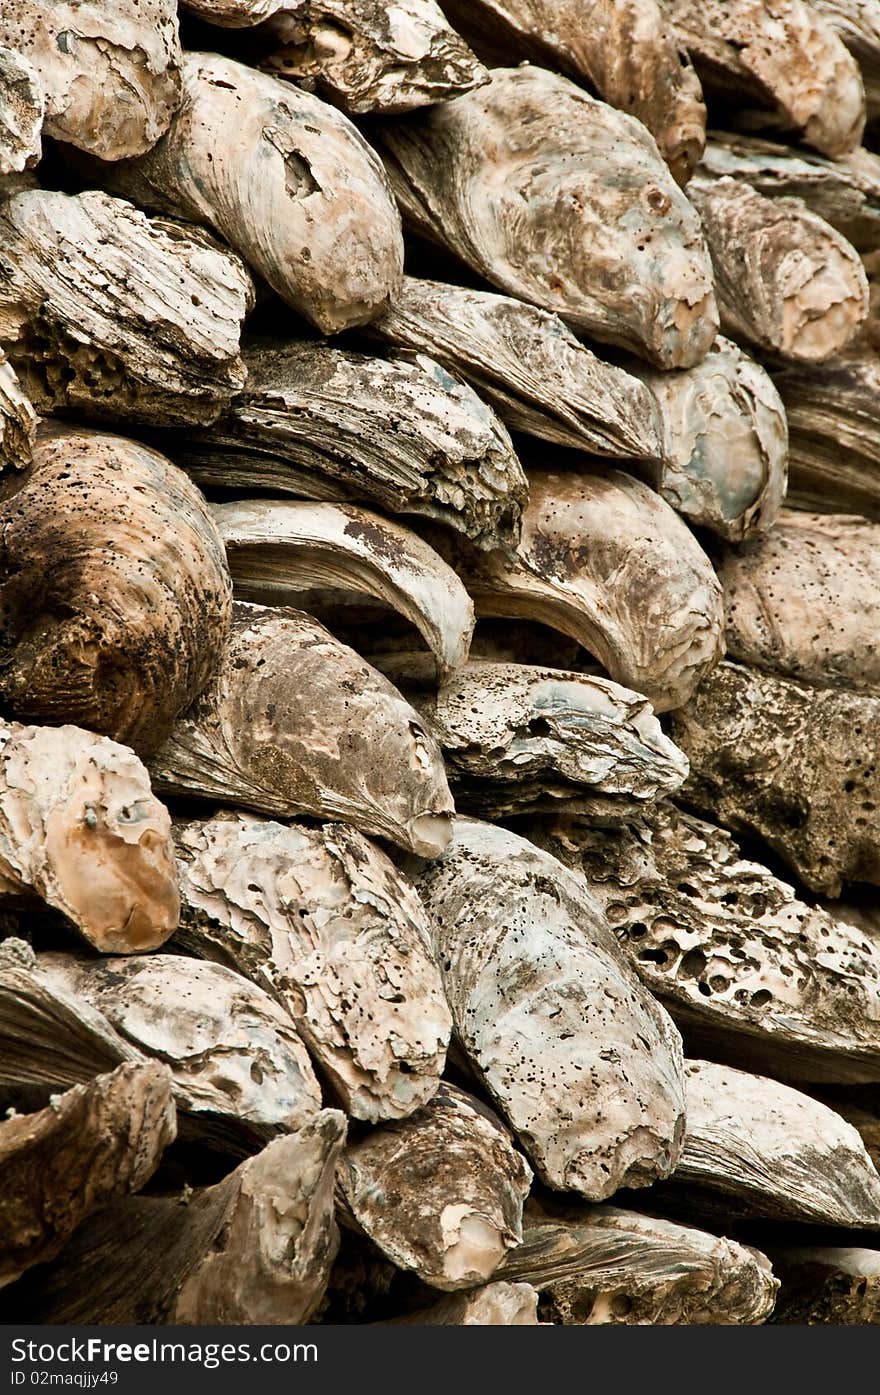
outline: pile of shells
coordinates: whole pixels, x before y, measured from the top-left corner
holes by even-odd
[[[0,1318],[41,1323],[759,1324],[880,1322],[880,581],[880,0],[233,0],[16,0],[0,18]]]

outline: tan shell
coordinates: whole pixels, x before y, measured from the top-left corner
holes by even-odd
[[[449,842],[453,807],[439,749],[425,732],[415,711],[380,674],[305,613],[236,604],[232,635],[221,668],[204,694],[178,722],[150,766],[159,788],[288,817],[305,814],[344,821],[424,856],[437,856]]]
[[[13,0],[0,9],[0,43],[18,51],[35,70],[45,98],[45,133],[105,160],[118,160],[148,151],[165,132],[181,99],[181,56],[175,0],[50,0]]]
[[[491,84],[420,113],[382,123],[381,141],[394,191],[416,231],[428,232],[499,289],[555,313],[579,330],[629,349],[664,368],[689,366],[703,359],[718,328],[710,265],[698,217],[660,159],[655,143],[641,123],[597,101],[570,82],[544,70],[527,67],[493,70]]]
[[[435,926],[436,951],[457,1032],[473,1068],[514,1130],[542,1181],[556,1188],[575,1191],[592,1200],[603,1199],[622,1186],[644,1186],[672,1171],[678,1158],[684,1123],[680,1038],[665,1013],[641,987],[607,929],[604,918],[583,884],[558,862],[509,831],[470,819],[457,819],[451,849],[436,863],[427,865],[415,879]]]
[[[685,1070],[687,1085],[687,1126],[683,1150],[672,1185],[693,1186],[724,1195],[727,1215],[743,1213],[852,1228],[880,1228],[880,1179],[856,1130],[828,1107],[784,1084],[705,1061],[688,1061]]]
[[[10,713],[26,720],[74,723],[100,731],[145,752],[153,748],[207,682],[230,627],[231,585],[220,538],[199,492],[184,474],[158,453],[126,438],[73,428],[45,430],[35,446],[32,466],[0,486],[2,553],[0,567],[0,695]]]
[[[343,1155],[338,1184],[344,1205],[356,1223],[397,1267],[415,1272],[422,1281],[442,1290],[469,1288],[486,1281],[522,1235],[522,1209],[533,1176],[530,1167],[510,1143],[504,1128],[483,1105],[455,1086],[443,1082],[433,1100],[407,1119],[377,1127],[362,1139],[350,1142]]]
[[[196,1325],[298,1325],[309,1321],[322,1300],[339,1240],[333,1212],[334,1174],[345,1132],[343,1115],[326,1109],[291,1135],[273,1141],[255,1156],[247,1159],[214,1186],[188,1193],[127,1198],[113,1203],[88,1218],[53,1265],[34,1271],[12,1292],[17,1318],[49,1323]]]
[[[430,545],[401,524],[352,505],[253,500],[214,505],[211,512],[224,543],[237,598],[274,605],[296,604],[310,588],[329,586],[364,593],[388,603],[412,621],[435,656],[438,674],[443,680],[457,671],[467,659],[474,620],[473,604],[458,576]]]
[[[273,1134],[297,1128],[320,1111],[322,1095],[292,1018],[269,994],[226,967],[170,954],[91,960],[60,953],[43,953],[37,957],[36,974],[51,991],[76,999],[94,1009],[141,1059],[157,1058],[170,1064],[177,1101],[189,1114],[204,1115],[207,1128],[216,1117],[249,1124],[262,1141]]]
[[[554,314],[510,297],[407,276],[390,308],[369,327],[370,333],[402,349],[430,355],[451,372],[468,380],[509,427],[551,442],[605,457],[662,457],[664,448],[659,415],[648,391],[628,372],[595,356]]]
[[[725,597],[727,647],[729,655],[759,669],[803,682],[865,691],[880,690],[880,526],[855,517],[814,514],[785,510],[773,532],[739,550],[727,552],[719,571]]]
[[[44,94],[38,74],[23,54],[0,43],[0,176],[5,176],[26,170],[38,163],[42,153],[41,133],[44,116]],[[3,21],[0,17],[0,35],[3,31]]]
[[[205,485],[323,500],[372,501],[392,513],[419,514],[447,524],[488,548],[516,543],[528,485],[506,429],[474,391],[427,357],[382,359],[316,342],[274,342],[251,345],[245,354],[249,382],[225,417],[207,432],[189,432],[174,442],[175,458]]]
[[[349,1114],[369,1122],[405,1116],[426,1103],[437,1090],[452,1022],[430,946],[430,928],[418,897],[382,851],[345,824],[283,826],[240,814],[182,824],[176,830],[183,915],[177,942],[190,952],[223,963],[273,991],[290,1012],[305,1043]]]
[[[350,114],[403,112],[448,98],[488,81],[488,74],[433,0],[330,0],[288,0],[282,12],[260,30],[261,67],[308,87]]]
[[[483,555],[457,545],[456,564],[480,616],[512,616],[538,621],[572,637],[594,654],[614,680],[641,693],[661,712],[681,705],[721,657],[723,620],[720,588],[708,558],[674,510],[644,483],[618,471],[590,469],[584,465],[567,473],[529,471],[530,501],[524,514],[522,540],[512,560],[499,553]]]
[[[864,81],[868,119],[873,121],[880,112],[880,15],[873,0],[810,0],[813,6],[833,28],[856,59]]]
[[[25,468],[30,462],[37,433],[38,419],[33,407],[23,391],[13,368],[0,349],[0,475],[9,465],[18,470]]]
[[[797,1081],[858,1082],[876,1080],[880,1063],[880,940],[851,921],[848,907],[821,909],[798,899],[794,889],[754,861],[745,859],[728,833],[662,801],[617,827],[600,827],[581,817],[529,822],[529,838],[582,876],[640,977],[700,1050],[734,1064]]]
[[[688,49],[709,96],[719,95],[737,115],[737,124],[752,128],[775,128],[798,133],[811,146],[834,158],[857,147],[865,125],[865,93],[858,66],[819,9],[803,0],[663,0],[680,43]]]
[[[49,728],[0,723],[0,893],[6,897],[34,894],[63,914],[92,947],[104,953],[139,953],[157,948],[172,934],[178,923],[179,908],[169,814],[151,792],[147,771],[130,749],[72,726]]]
[[[244,385],[247,374],[238,349],[241,326],[253,303],[253,285],[241,261],[201,230],[149,219],[127,202],[93,190],[77,196],[37,189],[17,194],[0,207],[0,243],[11,271],[0,286],[0,337],[20,375],[23,386],[41,412],[76,410],[90,417],[154,425],[212,422]]]
[[[727,1239],[667,1220],[607,1206],[540,1205],[531,1200],[525,1213],[523,1244],[506,1259],[499,1273],[506,1279],[524,1280],[539,1290],[541,1319],[564,1325],[746,1325],[764,1322],[772,1309],[778,1286],[765,1255]]]
[[[678,789],[688,775],[688,762],[664,734],[649,704],[638,694],[600,677],[525,665],[471,661],[438,690],[429,663],[425,664],[412,655],[408,663],[381,665],[419,711],[443,750],[458,806],[491,817],[503,817],[535,806],[548,807],[572,800],[612,815]]]
[[[788,433],[783,404],[769,375],[732,342],[719,336],[706,358],[693,368],[663,373],[633,364],[632,370],[650,388],[659,407],[664,431],[664,450],[658,462],[645,473],[665,501],[692,524],[704,527],[735,543],[771,527],[777,516],[787,489]]]
[[[106,171],[106,186],[143,204],[207,224],[224,237],[283,299],[327,334],[362,323],[379,313],[401,284],[403,249],[399,215],[378,158],[347,118],[305,91],[215,54],[187,54],[184,69],[185,100],[167,135],[146,157]]]
[[[685,792],[689,803],[727,826],[761,836],[811,890],[837,897],[845,880],[880,884],[880,848],[875,810],[880,806],[880,697],[843,691],[812,689],[725,662],[705,681],[689,704],[672,718],[672,735],[691,760],[691,774]]]
[[[604,100],[641,121],[651,133],[678,183],[685,184],[699,158],[705,141],[706,113],[699,80],[679,46],[661,4],[652,0],[447,0],[446,7],[457,26],[483,51],[510,63],[527,56],[549,68],[560,68],[588,82]]]
[[[121,1064],[112,1074],[98,1075],[87,1085],[75,1086],[38,1112],[4,1119],[0,1124],[0,1170],[3,1180],[0,1202],[0,1288],[10,1283],[32,1266],[52,1260],[87,1214],[116,1197],[140,1190],[157,1169],[165,1146],[174,1140],[176,1127],[170,1072],[164,1064]]]
[[[810,151],[736,134],[717,133],[707,144],[698,173],[708,178],[730,177],[746,184],[767,197],[793,197],[801,199],[811,211],[833,227],[860,251],[868,251],[875,247],[880,236],[880,156],[861,147],[832,160]]]
[[[844,348],[868,313],[868,281],[856,251],[837,231],[795,199],[770,199],[735,179],[706,180],[696,175],[687,191],[700,213],[713,262],[722,327],[728,333],[782,359],[821,364]]]

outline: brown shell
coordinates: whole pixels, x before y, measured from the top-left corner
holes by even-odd
[[[488,73],[449,23],[435,0],[337,0],[307,0],[298,4],[288,0],[282,12],[258,31],[261,67],[303,85],[350,114],[399,113],[444,100],[488,81]]]
[[[718,571],[724,589],[727,649],[730,656],[759,669],[802,682],[871,692],[880,688],[880,526],[855,517],[817,514],[785,510],[773,532],[735,551],[728,550]]]
[[[54,428],[40,435],[30,468],[10,478],[0,489],[0,697],[11,714],[25,720],[74,723],[110,735],[144,753],[152,749],[207,683],[229,630],[232,588],[219,535],[200,494],[185,474],[156,452],[121,437],[75,428]]]
[[[427,356],[384,359],[314,341],[260,341],[246,349],[247,385],[222,420],[206,431],[175,435],[172,452],[198,482],[210,486],[329,501],[344,500],[372,502],[393,513],[422,515],[449,525],[487,548],[506,546],[516,542],[528,484],[505,427],[474,391]]]
[[[297,1325],[307,1323],[321,1303],[339,1240],[333,1210],[333,1177],[346,1131],[342,1114],[326,1109],[290,1135],[276,1139],[213,1186],[177,1194],[134,1197],[113,1202],[87,1219],[54,1263],[36,1270],[13,1290],[8,1312],[19,1320],[52,1323],[195,1325]]]
[[[602,360],[580,342],[556,315],[513,298],[434,281],[406,277],[390,308],[368,327],[370,334],[410,352],[426,353],[451,372],[469,381],[511,429],[603,457],[661,458],[664,451],[659,415],[646,388],[628,371]]]
[[[790,497],[797,506],[830,513],[855,512],[880,521],[880,361],[871,346],[858,345],[824,366],[792,365],[776,376],[776,384],[785,406],[790,432]]]
[[[0,349],[0,475],[10,466],[20,470],[30,463],[37,433],[38,419],[35,410],[23,391],[13,368]]]
[[[6,1118],[0,1124],[0,1288],[14,1280],[29,1267],[52,1260],[86,1216],[115,1197],[138,1191],[155,1172],[165,1147],[175,1138],[176,1126],[170,1074],[164,1063],[120,1065],[112,1074],[98,1075],[87,1085],[75,1086],[39,1112]]]
[[[713,262],[722,328],[729,334],[787,361],[822,363],[843,349],[868,314],[868,281],[858,254],[842,235],[795,199],[769,199],[746,184],[727,178],[708,180],[696,175],[687,191],[700,213]]]
[[[567,806],[570,801],[613,816],[679,788],[688,774],[688,762],[663,732],[649,704],[641,696],[606,679],[590,675],[519,664],[472,660],[438,690],[431,663],[420,664],[416,655],[381,665],[418,709],[443,749],[458,808],[497,819],[535,807]]]
[[[639,121],[597,101],[568,80],[538,68],[495,69],[489,85],[421,112],[381,124],[381,141],[394,191],[415,231],[427,232],[501,290],[553,312],[593,337],[623,346],[663,368],[690,366],[704,358],[718,329],[711,269],[698,217],[660,159],[655,142]]]
[[[834,158],[858,146],[865,126],[865,92],[859,68],[830,23],[807,0],[662,0],[681,43],[689,52],[709,98],[720,98],[745,129],[780,129],[796,133],[808,144]]]
[[[772,1310],[778,1285],[766,1256],[755,1250],[686,1225],[609,1206],[543,1205],[531,1200],[525,1213],[523,1244],[506,1259],[498,1274],[506,1279],[524,1280],[539,1290],[541,1320],[566,1325],[746,1325],[764,1322]]]

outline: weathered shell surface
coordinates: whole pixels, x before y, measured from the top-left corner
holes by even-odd
[[[212,506],[212,515],[225,545],[236,595],[244,600],[273,605],[296,604],[309,589],[333,586],[374,596],[399,610],[418,628],[435,657],[439,677],[447,678],[466,662],[474,623],[473,604],[458,576],[429,544],[398,522],[347,504],[301,503],[253,499]]]
[[[38,418],[31,403],[22,390],[14,370],[0,349],[0,474],[9,466],[20,470],[30,463],[37,434]]]
[[[407,276],[391,307],[370,326],[370,333],[402,349],[430,355],[451,372],[468,380],[511,428],[560,445],[571,446],[602,457],[661,458],[664,450],[660,419],[650,394],[630,372],[602,360],[583,345],[555,314],[507,296]]]
[[[691,1324],[734,1325],[762,1323],[771,1311],[778,1286],[767,1258],[756,1250],[688,1226],[610,1206],[547,1206],[531,1200],[525,1211],[523,1243],[505,1260],[499,1272],[505,1279],[524,1280],[539,1290],[541,1320],[566,1325],[668,1325]]]
[[[19,52],[36,72],[45,102],[44,132],[107,161],[139,155],[152,147],[168,128],[181,99],[182,58],[175,0],[51,0],[12,0],[0,9],[0,42]]]
[[[455,22],[479,46],[511,63],[527,56],[549,68],[560,67],[588,82],[604,100],[640,120],[651,133],[678,183],[685,184],[698,160],[705,141],[706,113],[699,80],[677,42],[660,3],[655,0],[447,0],[446,8]]]
[[[252,344],[246,352],[248,386],[221,421],[205,432],[191,432],[174,441],[174,455],[201,484],[324,500],[369,500],[392,512],[420,514],[444,522],[486,547],[506,546],[516,542],[528,486],[505,427],[476,393],[427,357],[385,360],[315,342]]]
[[[87,1085],[75,1086],[36,1113],[10,1117],[0,1122],[0,1169],[3,1179],[0,1203],[0,1287],[6,1286],[34,1264],[44,1264],[54,1258],[83,1219],[94,1209],[115,1197],[138,1191],[155,1172],[165,1147],[175,1138],[176,1126],[170,1073],[164,1064],[123,1064],[111,1074],[99,1075]]]
[[[32,892],[64,915],[92,947],[106,953],[135,953],[156,949],[175,931],[179,912],[170,817],[152,793],[146,769],[130,749],[70,725],[56,728],[1,724],[0,729],[0,894],[14,898]]]
[[[349,648],[335,640],[315,619],[301,612],[236,604],[230,641],[222,665],[202,697],[182,716],[150,765],[159,788],[286,817],[301,815],[342,820],[426,857],[437,856],[449,842],[453,808],[439,748],[423,728],[417,714],[386,679]]]
[[[794,1080],[851,1082],[876,1080],[880,1063],[880,940],[853,923],[843,906],[839,915],[798,900],[794,889],[757,863],[745,859],[727,832],[661,801],[622,825],[603,828],[585,819],[568,817],[528,823],[528,837],[582,875],[646,986],[658,996],[684,1031],[706,1051],[737,1064]]]
[[[672,735],[691,760],[691,774],[684,791],[689,803],[727,826],[760,835],[811,890],[837,897],[845,880],[880,884],[880,845],[877,840],[875,811],[880,805],[880,697],[829,689],[812,689],[725,662],[705,681],[687,706],[672,718]]]
[[[880,526],[856,517],[814,514],[785,510],[773,532],[735,551],[728,550],[719,571],[725,597],[727,651],[730,656],[759,669],[807,683],[867,691],[880,690]]]
[[[442,1290],[454,1290],[485,1282],[522,1235],[522,1207],[532,1179],[531,1169],[511,1144],[504,1129],[481,1103],[453,1085],[443,1083],[434,1098],[410,1118],[374,1129],[360,1141],[352,1141],[344,1152],[338,1183],[344,1202],[359,1226],[397,1266],[415,1272],[422,1281]]]
[[[838,231],[860,251],[876,247],[880,233],[880,156],[861,147],[832,160],[810,151],[736,134],[720,133],[708,142],[698,172],[714,179],[729,177],[745,183],[767,197],[796,197]]]
[[[577,329],[629,349],[664,368],[690,366],[705,357],[718,329],[710,265],[697,215],[664,166],[651,136],[639,122],[597,101],[570,82],[543,69],[494,69],[491,84],[446,103],[382,124],[381,138],[393,189],[416,230],[428,232],[501,290],[558,314]]]
[[[664,451],[648,475],[662,497],[692,524],[705,527],[734,542],[772,527],[781,506],[787,485],[788,433],[783,403],[767,372],[731,342],[720,335],[704,360],[693,368],[664,373],[634,365],[632,370],[650,388],[659,406],[664,430]]]
[[[40,411],[76,410],[88,416],[150,424],[212,422],[243,386],[247,375],[239,350],[240,327],[253,303],[253,285],[241,260],[198,228],[151,220],[127,202],[94,190],[75,196],[37,188],[17,194],[0,207],[0,336],[28,394]]]
[[[50,987],[75,996],[97,1010],[122,1038],[132,1046],[141,1059],[153,1057],[169,1063],[179,1103],[189,1111],[223,1116],[280,1131],[295,1129],[318,1112],[321,1103],[320,1090],[292,1018],[269,994],[226,967],[168,954],[91,961],[60,953],[39,954],[36,969]]]
[[[44,94],[38,74],[23,54],[0,43],[0,177],[18,173],[38,163],[42,153],[41,133],[44,115]]]
[[[180,1195],[135,1197],[113,1202],[88,1218],[53,1264],[34,1271],[13,1291],[17,1320],[28,1314],[37,1322],[108,1324],[295,1325],[307,1322],[321,1302],[338,1244],[333,1205],[334,1174],[345,1134],[344,1116],[326,1109],[292,1134],[275,1140],[234,1169],[217,1185],[191,1192],[182,1203]]]
[[[232,590],[222,543],[201,495],[185,474],[156,452],[121,437],[73,427],[45,429],[36,445],[31,468],[10,476],[0,489],[3,546],[0,558],[0,694],[10,713],[26,720],[74,723],[107,734],[145,753],[156,746],[178,715],[206,685],[229,630]]]
[[[739,123],[749,127],[780,128],[799,133],[805,142],[833,158],[846,153],[859,145],[865,125],[865,92],[859,68],[827,20],[806,0],[663,0],[680,42],[688,49],[706,88],[729,101]]]
[[[556,861],[509,831],[472,820],[458,819],[450,851],[419,874],[415,880],[436,926],[436,949],[456,1029],[472,1063],[542,1179],[555,1188],[577,1191],[590,1199],[603,1199],[623,1185],[644,1186],[675,1168],[683,1126],[680,1038],[668,1018],[640,985],[608,931],[602,913],[581,882]]]
[[[379,313],[400,285],[403,249],[399,215],[378,158],[346,117],[307,92],[216,54],[187,54],[184,67],[185,100],[168,133],[148,155],[105,172],[107,187],[150,207],[205,223],[221,234],[286,302],[328,334],[362,323]]]
[[[880,362],[872,348],[859,345],[824,366],[790,365],[775,378],[784,403],[790,430],[790,496],[801,507],[834,513],[855,512],[880,520]]]
[[[880,1228],[880,1180],[856,1130],[827,1106],[781,1083],[706,1061],[688,1061],[685,1070],[687,1085],[687,1124],[684,1147],[675,1175],[675,1184],[702,1186],[731,1198],[734,1211],[741,1205],[747,1213],[854,1228]]]
[[[664,734],[645,698],[606,679],[578,673],[507,663],[471,661],[438,690],[428,666],[410,662],[399,675],[393,665],[389,674],[421,713],[443,749],[459,807],[499,817],[533,806],[575,799],[611,813],[676,790],[687,776],[688,762]]]
[[[645,695],[659,712],[681,705],[721,657],[723,619],[720,587],[708,558],[674,510],[645,484],[618,471],[581,468],[564,474],[542,470],[529,471],[530,499],[523,518],[523,537],[515,555],[459,553],[455,560],[479,615],[527,618],[563,631],[593,653],[614,680]]]
[[[369,1121],[405,1116],[426,1103],[437,1090],[452,1022],[430,946],[430,931],[423,907],[406,880],[379,848],[345,824],[281,825],[241,814],[181,824],[176,830],[182,903],[182,926],[177,939],[188,951],[227,965],[273,991],[287,1006],[305,1043],[351,1115]]]
[[[267,51],[260,61],[263,68],[307,86],[351,114],[403,112],[451,97],[488,81],[488,73],[432,0],[312,0],[298,4],[288,0],[282,12],[259,32]]]
[[[869,294],[866,273],[855,249],[837,231],[795,199],[769,199],[748,185],[728,178],[709,180],[696,175],[687,191],[700,212],[713,262],[722,327],[728,333],[780,358],[812,363],[824,362],[843,349],[868,314]]]

